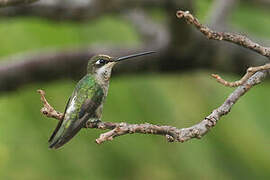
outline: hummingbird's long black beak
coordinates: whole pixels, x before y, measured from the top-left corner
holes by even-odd
[[[130,55],[121,57],[119,58],[117,58],[113,61],[116,62],[117,62],[131,58],[132,58],[145,55],[155,53],[155,51],[147,51],[149,52],[144,52]]]

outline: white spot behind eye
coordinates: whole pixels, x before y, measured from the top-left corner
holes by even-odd
[[[96,61],[95,65],[96,63],[97,65],[102,63],[99,62],[101,61],[100,60]]]
[[[94,64],[98,65],[101,64],[105,64],[105,60],[101,59],[95,62],[97,63]]]

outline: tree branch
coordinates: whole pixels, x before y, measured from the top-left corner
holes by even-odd
[[[0,8],[3,7],[12,6],[24,4],[29,4],[37,1],[39,0],[0,0]]]
[[[181,11],[177,11],[177,17],[181,19],[182,18],[184,18],[188,23],[192,24],[209,39],[219,40],[220,41],[222,40],[230,42],[241,46],[247,48],[260,54],[266,57],[270,58],[270,48],[268,47],[264,47],[252,41],[246,37],[242,35],[232,33],[222,32],[217,32],[210,29],[206,26],[202,24],[188,11],[183,11],[179,10]]]
[[[196,124],[192,127],[179,129],[175,127],[171,126],[167,126],[148,124],[149,123],[141,124],[132,124],[121,122],[123,123],[105,122],[96,122],[88,121],[85,126],[87,128],[94,128],[104,130],[108,129],[109,131],[100,135],[101,136],[95,140],[99,144],[109,140],[112,140],[116,137],[127,134],[141,133],[142,134],[149,134],[166,136],[167,141],[172,142],[185,142],[191,139],[196,138],[200,139],[203,136],[212,128],[213,128],[221,117],[229,113],[232,107],[237,101],[240,97],[244,95],[249,89],[258,84],[261,83],[268,73],[266,70],[256,73],[250,78],[241,86],[239,87],[232,93],[229,96],[221,106],[216,109],[212,111],[212,113],[205,118],[200,123]],[[39,90],[39,91],[43,105],[41,111],[45,116],[57,119],[61,119],[62,114],[53,109],[46,100],[44,91]]]

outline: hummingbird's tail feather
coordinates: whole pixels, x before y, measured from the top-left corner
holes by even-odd
[[[59,148],[68,142],[79,132],[82,127],[83,126],[78,126],[80,127],[75,127],[71,132],[67,133],[66,132],[64,136],[57,137],[53,139],[53,142],[52,140],[49,146],[49,148],[57,149]]]
[[[70,99],[69,97],[67,104],[67,106],[65,108],[64,113],[62,118],[58,123],[56,127],[53,132],[48,141],[49,143],[53,143],[52,142],[55,137],[57,133],[61,127],[64,120],[68,104],[69,104],[70,100]]]
[[[57,149],[59,148],[68,142],[79,132],[81,128],[83,128],[86,122],[89,118],[89,114],[88,114],[83,117],[70,125],[68,129],[65,128],[65,122],[63,125],[62,122],[58,131],[57,131],[55,135],[50,142],[49,148]]]
[[[59,121],[57,125],[49,139],[48,142],[51,143],[57,133],[61,126],[63,122],[63,119]]]
[[[60,139],[59,139],[55,141],[49,145],[49,148],[55,148],[53,147],[57,144]]]
[[[64,137],[60,137],[54,141],[52,141],[52,142],[49,146],[49,148],[56,149],[60,148],[61,147],[68,142],[78,133],[81,128],[77,129],[75,130],[77,131],[71,132],[73,133],[69,135]]]

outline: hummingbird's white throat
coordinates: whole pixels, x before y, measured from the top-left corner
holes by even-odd
[[[110,79],[111,73],[113,66],[117,63],[115,62],[110,62],[101,67],[96,70],[95,74],[98,81],[102,84],[106,82]]]

